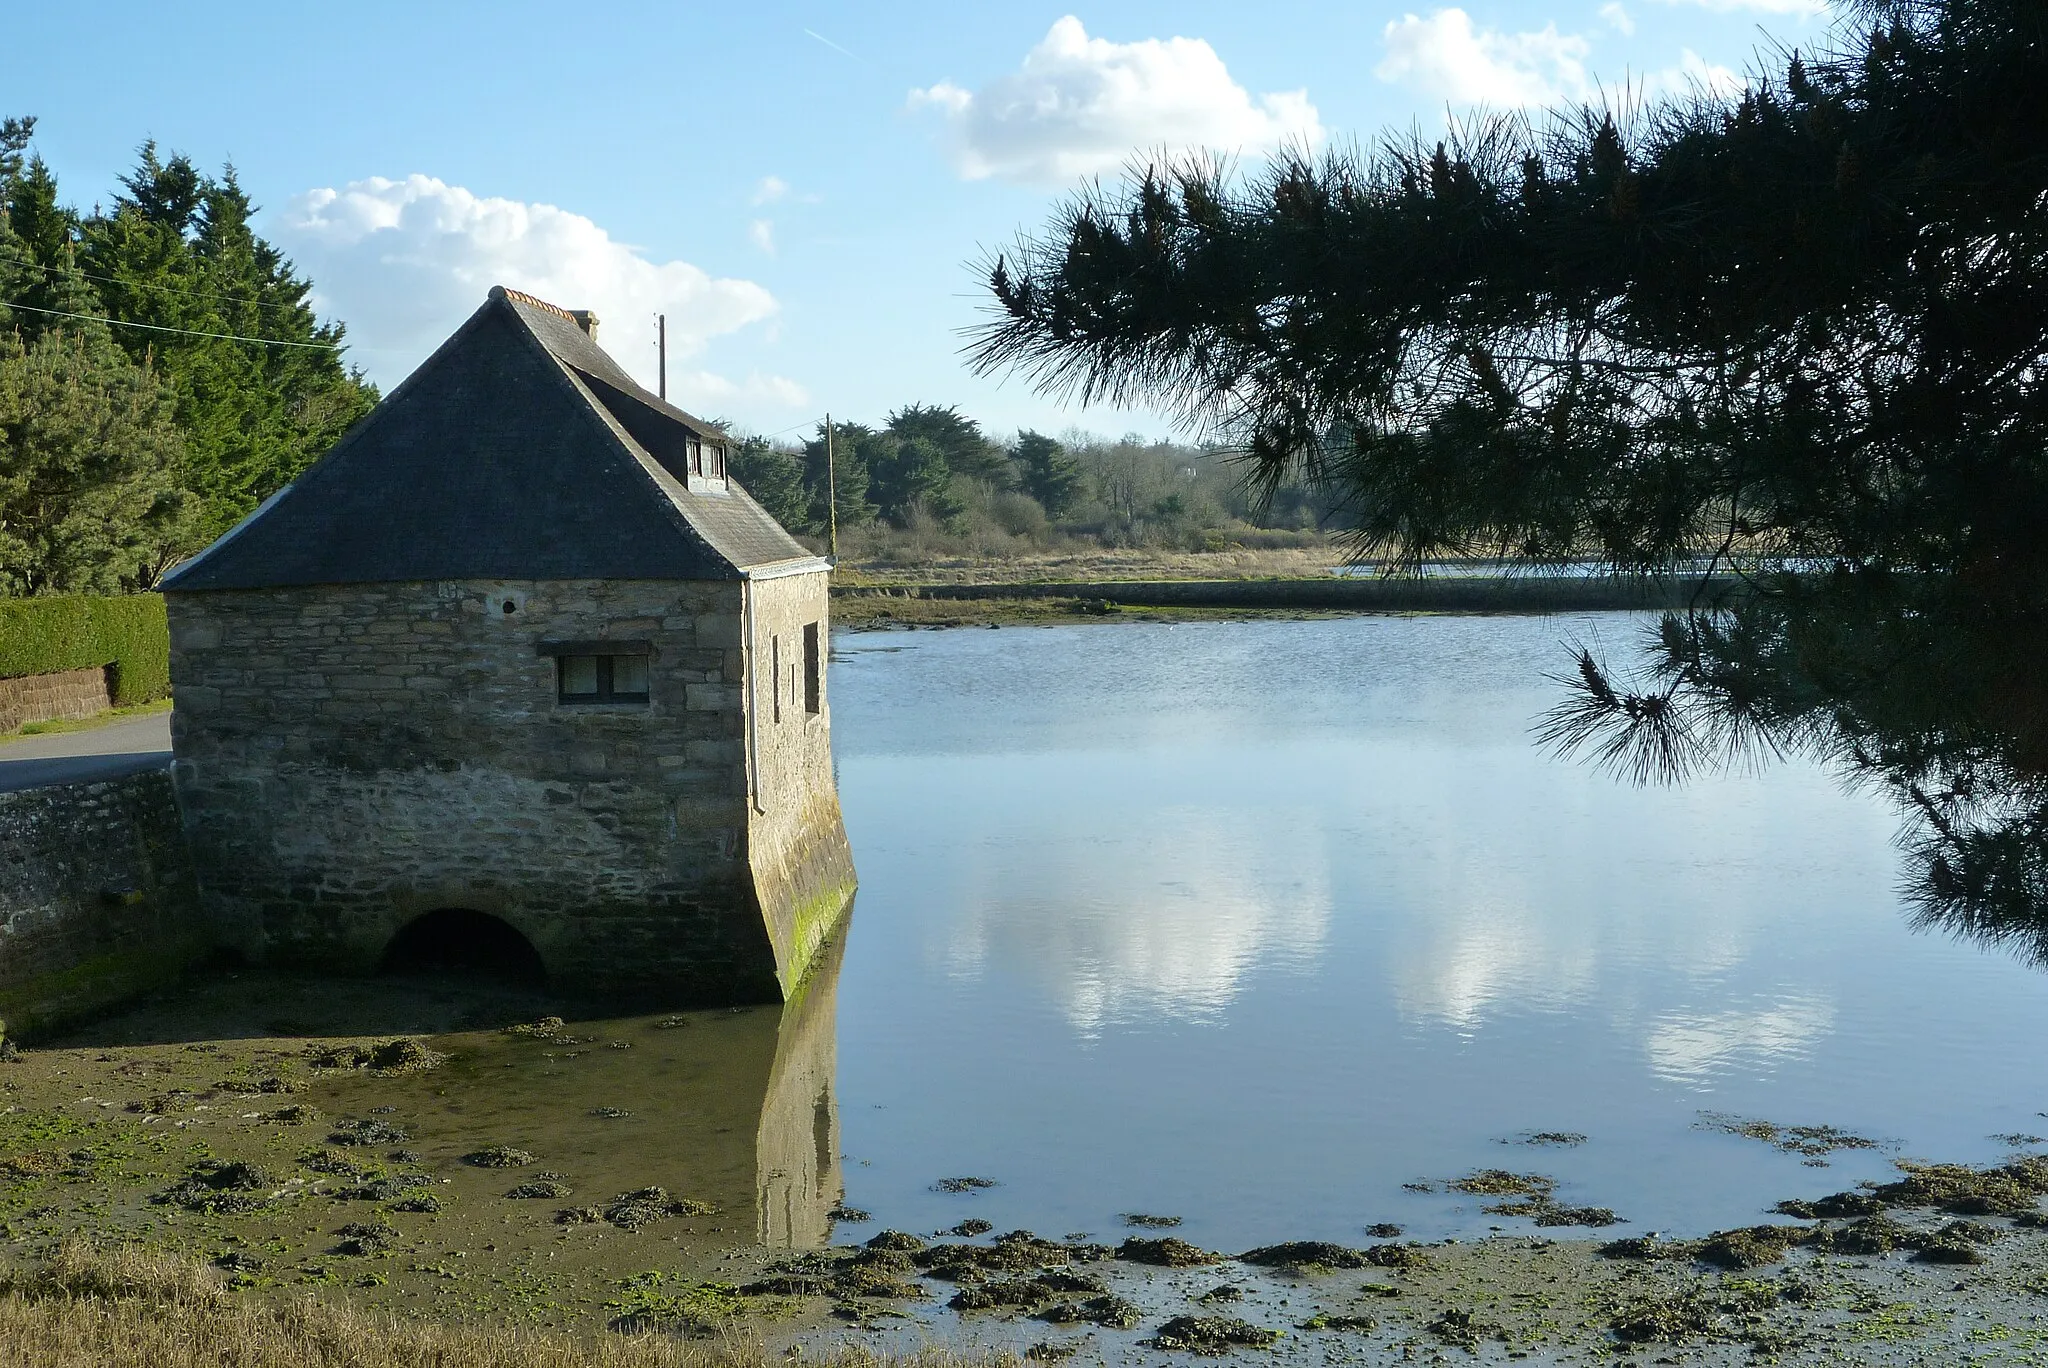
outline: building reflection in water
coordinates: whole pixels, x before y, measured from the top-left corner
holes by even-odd
[[[760,1013],[761,1020],[775,1023],[775,1046],[760,1111],[755,1151],[757,1239],[770,1247],[812,1247],[826,1244],[831,1232],[831,1214],[843,1197],[838,1110],[834,1090],[836,1067],[836,994],[846,934],[845,929],[821,952],[809,980],[779,1014]]]

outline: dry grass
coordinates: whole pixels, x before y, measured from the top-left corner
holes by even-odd
[[[920,584],[1001,583],[1037,581],[1096,581],[1130,579],[1328,578],[1331,567],[1343,563],[1347,555],[1341,545],[1301,549],[1260,550],[1239,548],[1215,552],[1180,552],[1162,549],[1100,549],[1038,550],[1011,557],[939,557],[909,565],[851,556],[844,557],[833,580],[842,587],[916,583]]]
[[[181,1257],[128,1246],[101,1250],[75,1241],[34,1271],[0,1277],[0,1363],[15,1368],[766,1368],[772,1360],[760,1344],[742,1338],[701,1343],[653,1334],[611,1335],[588,1339],[487,1325],[401,1322],[310,1298],[279,1307],[232,1293],[210,1267]],[[929,1353],[893,1360],[850,1345],[822,1361],[836,1368],[967,1368],[991,1368],[1008,1360]]]

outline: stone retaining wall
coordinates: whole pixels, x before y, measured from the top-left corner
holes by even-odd
[[[112,706],[107,670],[104,666],[58,672],[0,679],[0,733],[10,732],[26,724],[59,719],[82,719],[92,717]]]
[[[208,948],[168,768],[115,779],[0,793],[0,1017],[11,1035],[27,1032],[90,1014],[173,978]]]

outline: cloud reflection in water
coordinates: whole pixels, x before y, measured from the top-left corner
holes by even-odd
[[[1017,966],[1047,992],[1076,1031],[1092,1038],[1108,1025],[1160,1019],[1215,1020],[1239,993],[1246,978],[1259,966],[1307,969],[1323,954],[1332,904],[1322,826],[1279,811],[1244,812],[1196,805],[1128,812],[1115,828],[1097,827],[1087,814],[1070,810],[1054,829],[1017,830],[982,846],[970,872],[967,904],[949,934],[949,964],[955,974],[982,975],[992,963]],[[1087,866],[1043,858],[1043,851],[1078,839],[1109,848]]]

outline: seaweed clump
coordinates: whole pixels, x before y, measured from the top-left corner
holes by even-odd
[[[1492,1196],[1506,1199],[1484,1205],[1481,1209],[1490,1214],[1529,1218],[1540,1227],[1586,1226],[1601,1227],[1617,1224],[1620,1219],[1610,1208],[1566,1205],[1555,1201],[1556,1180],[1543,1175],[1513,1173],[1502,1169],[1483,1170],[1446,1184],[1449,1189],[1471,1195]]]
[[[1373,1265],[1366,1251],[1326,1242],[1314,1241],[1295,1241],[1256,1248],[1237,1256],[1237,1261],[1257,1266],[1286,1268],[1302,1271],[1363,1268]]]
[[[914,1262],[927,1276],[960,1283],[986,1281],[991,1275],[1093,1262],[1110,1257],[1115,1251],[1102,1245],[1077,1242],[1064,1244],[1039,1237],[1028,1231],[1020,1230],[999,1235],[989,1244],[938,1243],[915,1253]]]
[[[336,1233],[341,1239],[332,1252],[339,1255],[360,1257],[381,1255],[389,1251],[402,1237],[401,1232],[386,1224],[352,1223],[340,1228]]]
[[[1746,1119],[1716,1112],[1702,1112],[1697,1127],[1761,1141],[1783,1152],[1799,1154],[1810,1160],[1819,1160],[1838,1150],[1868,1150],[1878,1148],[1877,1142],[1825,1125],[1783,1125],[1761,1120]]]
[[[1616,1312],[1609,1321],[1609,1328],[1618,1339],[1627,1344],[1658,1342],[1675,1344],[1710,1333],[1714,1330],[1713,1309],[1698,1295],[1688,1292],[1673,1296],[1646,1298],[1629,1303]]]
[[[621,1230],[632,1232],[658,1221],[674,1217],[690,1217],[714,1214],[719,1210],[715,1205],[688,1198],[674,1199],[661,1186],[650,1187],[620,1194],[603,1206],[566,1208],[557,1212],[554,1223],[562,1225],[608,1223]]]
[[[1792,1247],[1809,1243],[1816,1233],[1805,1227],[1774,1225],[1759,1225],[1711,1233],[1696,1245],[1693,1256],[1700,1260],[1729,1270],[1743,1270],[1781,1262]]]
[[[1117,1248],[1115,1257],[1122,1261],[1174,1268],[1203,1266],[1224,1262],[1223,1256],[1202,1249],[1176,1237],[1151,1238],[1129,1237]]]
[[[463,1162],[476,1167],[491,1168],[523,1167],[537,1162],[538,1156],[521,1149],[505,1146],[490,1146],[463,1156]]]
[[[338,1072],[365,1070],[384,1076],[398,1076],[429,1071],[448,1060],[446,1054],[429,1049],[413,1038],[401,1038],[370,1045],[349,1044],[329,1047],[312,1047],[306,1053],[309,1065],[317,1071]]]
[[[1182,1316],[1173,1318],[1160,1327],[1148,1343],[1153,1347],[1213,1356],[1224,1356],[1237,1347],[1266,1347],[1278,1340],[1280,1332],[1257,1326],[1240,1319],[1220,1317]]]
[[[798,1255],[771,1267],[768,1277],[739,1289],[750,1296],[832,1296],[843,1306],[853,1299],[920,1299],[929,1295],[923,1287],[906,1279],[914,1267],[912,1251],[884,1246],[859,1249],[849,1254],[839,1251],[814,1251]]]
[[[1126,1330],[1137,1326],[1140,1314],[1133,1304],[1115,1295],[1097,1278],[1063,1269],[1049,1269],[1031,1275],[963,1286],[948,1304],[959,1311],[1010,1309],[1026,1312],[1051,1323],[1066,1324],[1087,1323]]]
[[[1453,1307],[1445,1310],[1425,1325],[1424,1329],[1448,1345],[1476,1353],[1483,1338],[1507,1339],[1507,1333],[1498,1327],[1478,1320],[1465,1310]]]
[[[271,1175],[255,1165],[241,1161],[203,1160],[193,1165],[177,1184],[153,1196],[150,1200],[158,1205],[174,1205],[193,1211],[219,1215],[237,1215],[256,1211],[268,1203],[268,1196],[263,1194],[274,1185]]]
[[[516,1185],[507,1191],[505,1196],[510,1199],[563,1199],[572,1195],[573,1190],[567,1183],[562,1174],[550,1171],[541,1171],[528,1180]]]
[[[398,1126],[381,1120],[350,1118],[338,1122],[327,1138],[330,1144],[345,1146],[378,1146],[399,1144],[411,1139],[410,1133]]]
[[[2035,1212],[2042,1195],[2048,1195],[2048,1156],[2028,1155],[2000,1165],[1980,1169],[1958,1164],[1919,1165],[1901,1162],[1899,1166],[1905,1176],[1898,1181],[1873,1187],[1868,1194],[1888,1206],[1933,1209],[1958,1215],[2014,1216]]]

